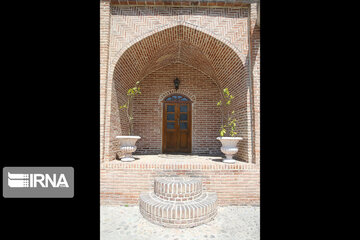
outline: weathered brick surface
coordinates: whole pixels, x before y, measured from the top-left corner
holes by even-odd
[[[180,228],[184,228],[197,226],[212,220],[216,216],[217,210],[217,198],[216,193],[201,193],[202,183],[199,178],[175,177],[165,177],[160,178],[155,178],[154,188],[154,192],[149,192],[141,193],[140,197],[139,206],[141,214],[148,220],[156,224],[167,227]],[[179,197],[180,200],[159,198],[161,197],[169,194],[174,195],[179,193],[184,193],[184,196]],[[187,199],[190,194],[197,195],[195,198]]]

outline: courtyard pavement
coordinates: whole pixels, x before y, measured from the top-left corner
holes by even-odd
[[[139,211],[139,206],[128,207],[124,206],[101,206],[100,235],[102,240],[205,240],[260,240],[260,208],[249,206],[238,206],[218,207],[218,213],[214,220],[206,224],[192,228],[182,229],[165,228],[151,223],[143,218]]]

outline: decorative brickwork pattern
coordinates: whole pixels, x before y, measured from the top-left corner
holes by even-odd
[[[142,193],[140,196],[140,200],[139,205],[141,214],[148,220],[154,223],[165,227],[182,228],[194,227],[210,221],[216,216],[217,210],[217,198],[216,193],[202,193],[202,184],[201,180],[197,178],[179,177],[168,177],[164,178],[156,178],[154,182],[154,192]],[[166,196],[171,196],[175,198],[166,199]]]
[[[117,92],[112,94],[110,90],[107,95],[109,109],[113,109],[111,118],[106,118],[105,134],[111,137],[104,144],[109,148],[104,159],[114,159],[114,152],[118,147],[113,135],[123,132],[127,119],[120,113],[115,113],[119,103],[124,101],[124,93],[135,81],[143,79],[148,75],[170,63],[180,62],[195,67],[213,80],[219,88],[229,87],[238,98],[234,107],[238,109],[238,117],[241,121],[242,126],[239,126],[239,132],[242,132],[244,139],[240,144],[237,158],[247,161],[252,159],[251,130],[251,123],[249,86],[247,70],[248,36],[248,8],[225,9],[208,8],[181,8],[119,7],[113,6],[111,10],[112,15],[110,49],[110,61],[108,77],[108,88],[114,89],[113,80],[118,83],[114,85]],[[118,103],[114,102],[116,93]],[[115,86],[120,86],[120,90]]]
[[[191,26],[200,29],[204,32],[216,38],[230,43],[242,53],[246,56],[248,52],[248,8],[204,8],[184,7],[180,8],[166,7],[140,7],[111,6],[111,12],[112,16],[111,29],[112,29],[110,51],[112,63],[116,63],[121,55],[121,50],[129,47],[135,43],[155,33],[178,25]]]
[[[132,86],[136,80],[140,80],[145,84],[145,80],[151,78],[154,73],[158,77],[152,81],[159,81],[163,80],[165,84],[157,84],[156,82],[146,83],[152,88],[154,88],[153,97],[158,97],[157,90],[160,89],[165,91],[173,88],[172,81],[175,77],[183,76],[189,74],[186,71],[176,74],[176,70],[171,71],[167,66],[171,64],[176,65],[181,64],[191,66],[196,66],[195,68],[204,75],[208,76],[210,83],[200,89],[196,84],[198,73],[193,75],[194,80],[187,85],[197,91],[202,91],[208,95],[204,98],[200,98],[203,103],[213,102],[213,110],[209,111],[216,114],[205,120],[206,114],[203,117],[200,110],[194,117],[207,121],[219,122],[218,124],[206,129],[203,134],[207,137],[198,141],[208,141],[212,142],[206,149],[200,148],[195,144],[193,148],[193,153],[200,154],[212,154],[219,151],[219,144],[216,140],[221,123],[216,116],[222,114],[216,109],[216,102],[221,99],[221,95],[205,90],[213,85],[217,88],[215,91],[220,93],[222,88],[228,87],[236,98],[232,107],[236,110],[239,120],[238,131],[244,139],[239,145],[239,152],[236,158],[248,161],[251,159],[251,144],[250,132],[251,130],[249,109],[250,107],[249,84],[246,70],[236,52],[219,41],[197,30],[183,26],[176,26],[176,27],[159,32],[135,44],[123,54],[115,68],[114,76],[115,88],[118,100],[118,105],[125,102],[126,90]],[[142,133],[142,129],[134,126],[135,134],[143,137],[139,143],[139,153],[161,153],[160,145],[161,141],[160,137],[159,126],[152,127],[154,133],[151,139],[147,137],[149,128]],[[157,122],[149,121],[153,124],[158,124],[162,122],[160,113],[161,106],[151,105],[147,105],[147,111],[153,107],[155,111],[151,111],[152,116]],[[138,106],[135,102],[135,111],[139,112],[138,118],[134,113],[134,124],[146,118],[146,110],[143,105]],[[127,120],[125,116],[120,114],[122,132],[127,132]],[[167,40],[171,46],[158,49],[155,45]],[[149,147],[143,148],[140,144],[147,142],[149,144],[158,144],[158,147]],[[194,129],[194,137],[201,138],[202,134]],[[138,98],[140,102],[143,97],[146,101],[146,104],[150,104],[147,98],[143,95]],[[117,132],[113,129],[118,126],[114,123],[117,119],[112,120],[113,128],[112,132]],[[143,59],[149,56],[149,63],[145,63]],[[175,38],[179,44],[173,44],[172,38]],[[149,49],[156,49],[157,51],[153,55]],[[153,62],[149,71],[146,66]],[[186,84],[181,87],[188,88]],[[189,50],[189,45],[193,48]],[[145,85],[141,89],[146,89]],[[210,113],[205,108],[204,111]],[[212,136],[212,140],[207,139]],[[162,88],[166,85],[167,89]],[[182,44],[183,41],[188,44]],[[165,52],[161,52],[163,48]],[[141,71],[138,69],[146,69]],[[145,149],[149,151],[142,151]]]
[[[257,1],[228,0],[222,1],[198,1],[192,0],[184,1],[168,0],[160,1],[156,0],[148,1],[117,1],[101,0],[100,6],[101,28],[101,63],[100,76],[101,98],[100,102],[101,118],[100,122],[101,138],[101,159],[107,161],[115,158],[119,143],[115,139],[116,135],[126,134],[126,119],[123,112],[119,112],[119,104],[124,100],[124,91],[136,81],[143,81],[150,75],[172,64],[180,63],[195,68],[211,79],[220,90],[227,86],[235,97],[233,108],[237,110],[237,116],[241,122],[237,130],[245,139],[239,143],[239,151],[235,158],[259,164],[260,156],[260,117],[259,110],[260,106],[259,87],[260,80],[259,59],[260,39],[259,28],[256,22],[258,16]],[[158,147],[146,149],[145,143],[143,150],[153,153]],[[213,142],[209,149],[218,147]],[[211,129],[205,136],[213,134]],[[157,134],[159,130],[155,129],[152,134]]]
[[[222,1],[214,0],[178,0],[111,0],[111,4],[116,5],[144,6],[142,5],[151,6],[168,6],[179,7],[186,6],[199,7],[244,7],[248,6],[249,3],[255,3],[261,1],[259,0],[220,0]]]
[[[188,201],[193,200],[201,196],[202,192],[202,182],[197,179],[192,178],[176,177],[178,178],[170,177],[165,178],[159,178],[155,179],[154,190],[155,195],[160,198],[165,200],[178,202],[179,201]]]
[[[183,89],[172,89],[164,92],[159,96],[158,101],[159,104],[168,96],[176,93],[181,94],[187,96],[195,105],[196,101],[196,96],[191,92],[182,88]]]

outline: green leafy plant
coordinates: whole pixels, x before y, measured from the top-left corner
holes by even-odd
[[[127,117],[129,122],[129,135],[132,135],[133,133],[133,99],[136,95],[141,94],[139,83],[141,82],[137,81],[134,87],[127,90],[127,100],[125,104],[120,106],[119,108],[122,109],[126,110]]]
[[[224,89],[223,90],[223,99],[225,103],[225,108],[221,99],[217,104],[217,106],[222,107],[223,111],[227,116],[227,120],[225,124],[223,124],[220,130],[220,136],[222,137],[226,135],[227,133],[232,137],[233,137],[238,134],[235,130],[237,122],[237,120],[234,116],[235,112],[234,110],[230,112],[228,109],[228,108],[230,105],[233,98],[234,98],[230,93],[227,87]]]

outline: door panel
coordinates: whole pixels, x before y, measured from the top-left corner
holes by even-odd
[[[177,124],[176,113],[177,113],[176,108],[176,104],[166,104],[165,119],[166,119],[165,124],[164,133],[165,131],[166,145],[167,151],[172,152],[176,151],[177,149],[177,128],[178,128]]]
[[[189,145],[190,145],[189,136],[190,135],[189,128],[189,104],[178,104],[179,110],[179,135],[179,141],[178,150],[181,152],[190,152],[189,149],[191,149]]]
[[[163,116],[163,152],[174,153],[174,152],[185,153],[191,153],[191,102],[187,103],[164,103]]]

